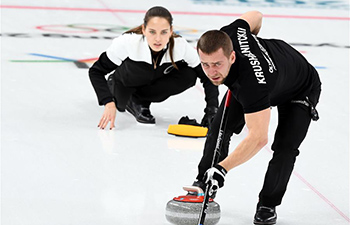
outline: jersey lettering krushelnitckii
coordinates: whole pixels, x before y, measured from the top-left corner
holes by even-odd
[[[232,41],[236,55],[235,63],[231,67],[230,73],[226,79],[225,83],[232,91],[234,96],[242,106],[245,113],[250,113],[259,111],[267,108],[271,106],[276,106],[295,99],[303,99],[310,91],[311,84],[317,77],[317,72],[298,51],[282,40],[261,38],[251,33],[249,24],[244,19],[237,19],[232,23],[220,29],[229,35]]]
[[[258,84],[266,84],[264,73],[262,70],[261,64],[257,57],[250,51],[246,29],[244,29],[240,27],[238,27],[237,32],[237,38],[242,54],[246,56],[249,60],[253,70],[258,82]]]

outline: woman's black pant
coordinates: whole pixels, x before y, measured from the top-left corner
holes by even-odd
[[[299,154],[299,147],[307,133],[311,119],[310,114],[310,108],[303,104],[289,102],[284,104],[277,106],[278,112],[278,124],[271,149],[273,150],[273,157],[269,163],[264,182],[263,187],[259,195],[259,202],[265,206],[275,206],[280,205],[292,172],[296,158]],[[221,152],[219,156],[219,162],[226,158],[228,153],[230,139],[233,133],[239,134],[245,125],[244,115],[242,107],[233,96],[229,109],[229,114],[223,141]],[[210,168],[216,143],[226,95],[221,104],[208,133],[207,139],[205,144],[203,156],[198,167],[199,171],[197,179],[202,181],[205,171]],[[320,93],[320,83],[318,83],[317,88],[308,95],[309,99],[316,105],[318,101]]]
[[[179,70],[173,69],[172,73],[166,74],[144,85],[132,86],[125,84],[117,72],[113,74],[114,84],[114,96],[116,100],[117,106],[119,110],[125,110],[126,105],[131,97],[134,102],[145,106],[149,106],[153,102],[161,102],[172,96],[180,93],[195,85],[197,76],[194,70],[188,67],[184,67]]]

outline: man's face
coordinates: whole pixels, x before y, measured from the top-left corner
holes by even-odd
[[[199,49],[198,51],[202,67],[206,75],[210,80],[213,84],[217,86],[223,83],[228,75],[229,72],[232,64],[234,63],[235,59],[235,53],[233,50],[232,52],[228,58],[225,56],[222,48],[220,48],[220,49],[213,53],[209,54],[209,55],[204,53]]]

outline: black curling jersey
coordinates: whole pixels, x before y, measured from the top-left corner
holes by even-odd
[[[245,113],[250,113],[259,111],[267,108],[271,106],[276,106],[294,99],[304,99],[306,95],[310,92],[313,82],[318,76],[314,69],[300,53],[282,40],[272,39],[265,39],[259,38],[250,32],[250,26],[244,19],[238,19],[229,25],[222,27],[221,30],[227,33],[230,37],[232,41],[236,55],[236,60],[232,66],[224,84],[232,91],[233,95],[242,106]]]
[[[106,51],[101,54],[99,58],[89,70],[90,79],[97,95],[99,104],[104,105],[112,101],[113,97],[108,88],[105,75],[115,70],[118,75],[126,87],[137,87],[150,84],[157,79],[177,71],[172,65],[168,46],[159,54],[155,69],[153,63],[151,50],[144,35],[133,34],[124,34],[114,39],[112,44],[108,47]],[[203,84],[207,106],[218,106],[218,88],[210,82],[201,68],[199,58],[195,49],[182,37],[174,38],[173,60],[180,70],[184,67],[191,67]]]

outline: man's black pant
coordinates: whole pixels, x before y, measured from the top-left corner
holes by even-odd
[[[280,205],[292,172],[296,158],[299,154],[298,148],[304,139],[307,133],[311,119],[310,112],[310,108],[304,104],[288,102],[277,106],[278,112],[278,125],[275,134],[274,140],[271,148],[274,152],[273,157],[269,163],[264,182],[263,187],[259,195],[259,200],[262,205],[267,206],[275,206]],[[228,153],[230,139],[233,133],[239,134],[245,125],[244,115],[242,107],[233,96],[230,104],[227,124],[222,147],[219,157],[219,162],[227,157]],[[201,181],[206,170],[210,168],[215,147],[226,95],[221,104],[208,133],[203,156],[198,167],[199,171],[197,179]],[[308,97],[315,106],[318,102],[321,84],[317,78],[315,85]]]

